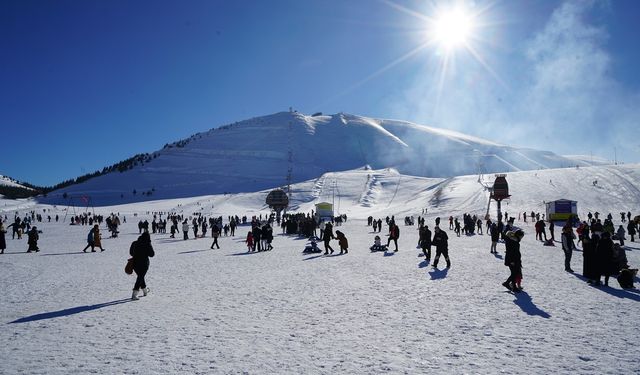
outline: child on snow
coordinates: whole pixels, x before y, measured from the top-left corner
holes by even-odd
[[[248,252],[251,252],[253,249],[253,236],[251,231],[248,232],[245,242],[247,243]]]
[[[309,242],[310,240],[310,244],[305,246],[305,248],[303,251],[303,253],[318,253],[322,251],[322,250],[318,248],[317,244],[316,237],[310,237]]]
[[[387,246],[381,244],[381,240],[380,236],[376,235],[374,238],[374,245],[370,247],[370,250],[373,251],[386,251],[387,247]]]

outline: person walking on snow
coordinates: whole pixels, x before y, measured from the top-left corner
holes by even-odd
[[[148,271],[150,263],[149,258],[155,255],[151,242],[150,236],[148,232],[143,232],[136,241],[132,242],[130,249],[130,254],[133,258],[133,267],[137,277],[132,294],[132,300],[138,300],[138,294],[142,288],[143,296],[145,296],[149,293],[145,280],[145,276]]]
[[[341,231],[337,230],[336,233],[336,237],[339,243],[340,250],[340,254],[347,254],[348,252],[348,241],[346,237]]]
[[[447,233],[440,229],[438,225],[434,229],[434,233],[432,241],[432,245],[436,246],[436,255],[434,260],[433,267],[437,269],[438,262],[441,255],[445,258],[447,264],[446,268],[450,268],[451,265],[448,253],[448,237]]]
[[[420,246],[424,254],[427,261],[428,262],[430,261],[431,253],[431,241],[432,233],[429,229],[427,225],[425,225],[421,228],[420,229],[419,234],[420,242]]]
[[[506,248],[504,264],[509,267],[510,275],[506,281],[502,285],[511,291],[518,292],[522,290],[520,283],[522,278],[522,274],[521,270],[522,268],[520,248],[520,243],[525,233],[519,229],[514,232],[509,230],[505,236],[505,248]]]
[[[395,246],[395,248],[394,252],[398,252],[398,246],[397,241],[399,238],[399,227],[394,223],[396,222],[392,222],[389,228],[389,234],[387,246],[389,246],[390,242],[393,241]]]
[[[218,226],[214,224],[211,228],[212,232],[213,242],[210,248],[213,249],[214,245],[218,248],[216,249],[220,249],[218,242],[218,238],[220,235],[220,231]]]
[[[335,239],[335,237],[332,230],[333,226],[330,222],[327,222],[323,233],[323,238],[325,251],[324,255],[325,255],[329,254],[329,250],[332,254],[334,251],[330,245],[330,241],[331,239]]]

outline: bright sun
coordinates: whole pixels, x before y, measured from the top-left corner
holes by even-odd
[[[474,27],[473,18],[462,9],[458,9],[449,10],[438,15],[433,22],[429,32],[430,38],[438,44],[447,49],[451,49],[466,45],[470,38]]]

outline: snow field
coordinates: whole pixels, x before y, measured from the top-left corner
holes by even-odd
[[[510,273],[503,263],[504,245],[499,245],[500,256],[489,254],[489,236],[458,237],[442,222],[450,237],[451,270],[433,269],[419,255],[416,226],[400,226],[399,253],[369,253],[374,235],[364,220],[350,220],[339,228],[349,238],[350,254],[341,256],[301,255],[306,239],[276,235],[272,252],[247,254],[243,241],[249,227],[239,227],[235,237],[221,237],[219,250],[210,250],[211,239],[171,239],[168,234],[151,236],[156,253],[146,279],[152,293],[136,302],[129,299],[135,278],[123,272],[130,242],[137,238],[137,218],[128,215],[118,239],[109,239],[102,227],[104,253],[81,253],[89,227],[42,222],[41,253],[26,255],[26,240],[8,240],[7,254],[0,255],[0,322],[4,325],[0,332],[0,373],[9,374],[164,373],[417,373],[437,370],[452,373],[634,373],[640,371],[637,359],[640,353],[634,341],[640,330],[634,315],[640,296],[636,290],[624,291],[612,278],[609,288],[591,288],[581,278],[581,251],[573,254],[574,275],[564,272],[563,255],[559,242],[554,249],[535,241],[532,224],[522,224],[526,233],[522,246],[525,292],[513,296],[500,285]],[[626,253],[632,266],[640,264],[640,245],[631,242]],[[434,216],[428,216],[427,223],[432,229]]]

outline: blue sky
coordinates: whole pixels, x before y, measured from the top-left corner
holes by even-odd
[[[0,174],[36,184],[49,185],[99,169],[137,153],[154,151],[168,143],[208,129],[236,121],[295,108],[301,112],[350,113],[374,117],[401,119],[460,131],[508,144],[545,149],[562,154],[592,154],[610,159],[631,162],[640,162],[640,77],[638,73],[640,28],[637,23],[640,1],[630,0],[545,1],[541,0],[483,1],[268,0],[264,1],[54,1],[0,0],[0,123],[2,128]],[[463,46],[447,53],[436,43],[428,43],[427,18],[460,2],[473,15],[476,25],[468,42],[475,54]],[[442,71],[445,54],[455,64]]]

